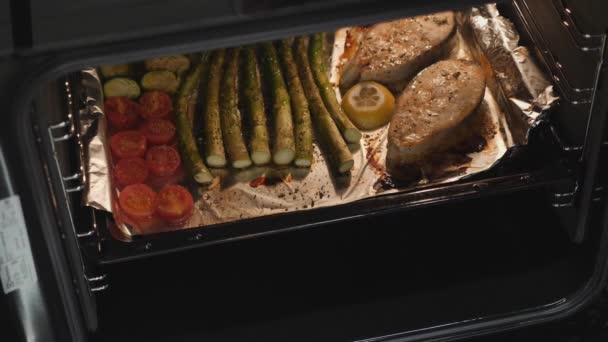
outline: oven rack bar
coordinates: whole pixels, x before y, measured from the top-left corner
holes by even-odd
[[[94,209],[90,208],[91,222],[90,228],[86,231],[78,231],[76,223],[75,225],[71,202],[68,195],[83,192],[86,180],[86,176],[84,170],[84,152],[82,138],[79,133],[77,121],[74,116],[75,103],[72,91],[71,82],[66,79],[63,83],[63,87],[62,91],[65,97],[66,119],[58,123],[49,125],[47,129],[54,163],[61,180],[59,184],[63,193],[71,227],[73,227],[75,236],[82,242],[86,239],[94,238],[98,236],[97,223],[95,217]],[[63,174],[59,157],[58,148],[59,144],[67,144],[69,150],[78,150],[78,159],[79,163],[77,171],[70,172],[66,175]],[[102,291],[108,288],[105,274],[95,275],[86,275],[92,273],[83,265],[85,277],[91,292],[95,292]],[[87,106],[83,103],[79,103],[80,110],[86,110]],[[99,247],[99,241],[95,238],[97,246]]]
[[[576,201],[576,197],[579,191],[580,187],[577,181],[574,185],[573,190],[569,192],[559,193],[554,193],[552,206],[556,208],[570,207],[574,207]],[[593,194],[592,201],[597,202],[601,201],[605,192],[605,188],[602,186],[598,186],[593,189]]]
[[[601,48],[601,41],[603,35],[586,33],[580,30],[573,17],[573,10],[567,6],[563,0],[553,0],[553,5],[562,19],[561,23],[567,30],[572,40],[581,51],[599,51]]]
[[[583,150],[584,145],[569,145],[563,141],[563,140],[557,132],[556,128],[552,125],[548,125],[551,134],[555,140],[559,147],[559,149],[567,153],[573,153],[580,154]],[[608,148],[608,141],[603,141],[601,144],[601,148],[603,149]]]

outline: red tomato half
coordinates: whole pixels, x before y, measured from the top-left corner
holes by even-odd
[[[181,159],[177,150],[173,147],[165,145],[160,145],[151,147],[146,154],[146,163],[151,173],[157,176],[168,176],[174,174],[181,163]]]
[[[132,128],[136,125],[139,115],[140,105],[125,97],[112,97],[105,101],[104,108],[106,115],[111,126],[117,130],[122,130]]]
[[[172,223],[181,224],[192,215],[193,207],[193,198],[189,191],[185,188],[179,185],[169,185],[161,190],[158,194],[156,205],[156,213],[162,218]]]
[[[146,219],[152,217],[156,209],[157,195],[150,187],[144,184],[133,184],[126,187],[120,192],[119,199],[119,205],[125,214],[134,219]]]
[[[171,97],[167,93],[160,91],[148,91],[141,96],[139,100],[142,107],[142,116],[147,119],[163,119],[168,118],[169,114],[173,110],[172,105],[172,101]]]
[[[182,163],[177,169],[174,174],[167,176],[157,176],[155,175],[148,178],[145,184],[149,185],[153,189],[156,191],[159,191],[168,185],[177,184],[183,182],[186,177],[186,173]]]
[[[134,158],[124,158],[119,161],[116,165],[114,171],[115,178],[119,186],[123,187],[129,185],[139,183],[144,183],[148,175],[148,170],[145,161],[139,157]]]
[[[145,154],[147,144],[145,136],[140,131],[123,131],[115,134],[111,137],[110,146],[113,156],[120,159],[124,158],[143,157]]]
[[[172,141],[176,134],[176,129],[175,125],[168,120],[162,119],[153,119],[145,121],[141,128],[142,133],[146,136],[147,142],[151,145],[156,145],[167,144]]]

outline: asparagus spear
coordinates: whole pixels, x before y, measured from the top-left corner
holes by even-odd
[[[312,132],[312,126],[308,103],[298,73],[297,67],[292,50],[292,40],[285,39],[280,42],[280,53],[282,62],[284,69],[294,114],[295,128],[295,141],[296,149],[294,162],[296,166],[303,167],[311,167],[313,155]]]
[[[192,117],[192,113],[195,109],[198,96],[198,87],[204,68],[203,63],[198,63],[192,71],[186,78],[178,94],[176,114],[176,126],[178,133],[178,144],[184,163],[196,182],[203,184],[210,183],[214,178],[201,159],[192,131],[192,125],[189,117]]]
[[[271,96],[273,104],[273,119],[274,133],[273,160],[276,165],[287,165],[293,161],[295,154],[295,147],[292,116],[289,95],[287,91],[275,49],[271,41],[262,44],[262,48],[264,57],[265,75],[271,86]]]
[[[357,143],[360,141],[362,134],[354,125],[346,115],[337,100],[334,90],[329,81],[326,70],[324,60],[324,51],[325,33],[318,33],[313,35],[310,41],[309,58],[313,74],[320,91],[321,95],[326,106],[337,126],[347,142],[352,143]]]
[[[250,143],[251,155],[254,164],[259,165],[263,165],[269,163],[271,158],[269,143],[269,138],[267,126],[267,122],[258,64],[255,49],[252,45],[244,50],[245,64],[244,92],[251,123],[251,139]]]
[[[220,114],[219,96],[220,92],[220,85],[222,77],[222,72],[225,56],[225,51],[221,49],[214,52],[212,56],[208,74],[208,80],[204,113],[203,138],[204,136],[204,152],[206,163],[212,167],[226,167],[226,159],[222,134]]]
[[[228,50],[226,57],[227,63],[221,88],[222,100],[220,107],[221,117],[221,125],[227,152],[233,167],[238,169],[248,167],[252,163],[243,137],[241,117],[238,107],[238,66],[240,52],[240,48],[236,47]]]
[[[198,95],[202,94],[204,100],[205,95],[207,87],[207,83],[209,75],[210,62],[211,58],[211,52],[202,52],[204,53],[193,55],[191,62],[193,66],[199,60],[202,67],[198,84]],[[196,110],[189,114],[188,118],[190,123],[193,127],[193,133],[195,136],[195,140],[202,135],[201,126],[203,119],[200,115],[202,111]]]
[[[352,169],[354,162],[353,157],[336,124],[332,119],[324,104],[314,79],[310,66],[307,53],[308,37],[300,37],[296,39],[296,60],[303,87],[309,101],[313,119],[321,141],[328,153],[326,157],[339,173],[344,173]]]

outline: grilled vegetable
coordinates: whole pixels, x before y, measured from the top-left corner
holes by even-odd
[[[101,65],[100,68],[102,76],[107,80],[108,79],[115,77],[124,76],[128,76],[130,72],[130,65],[128,64],[116,64],[112,65]]]
[[[176,73],[182,73],[190,68],[190,60],[186,56],[182,55],[174,55],[172,56],[165,56],[148,59],[144,61],[145,68],[149,71],[167,70]]]
[[[173,94],[177,92],[180,83],[180,79],[176,75],[175,73],[165,70],[160,71],[151,71],[147,73],[142,77],[141,82],[142,87],[146,90],[158,90]]]
[[[139,104],[125,97],[111,97],[106,100],[104,104],[104,108],[108,121],[113,128],[117,130],[123,130],[133,128],[137,124],[141,110]]]
[[[244,88],[244,92],[247,109],[251,125],[251,139],[250,143],[251,157],[255,165],[263,165],[269,163],[271,158],[269,143],[269,135],[267,125],[267,121],[262,90],[260,77],[260,73],[256,56],[255,48],[252,46],[245,48],[244,55],[245,59]]]
[[[177,100],[177,107],[175,115],[176,124],[176,128],[178,132],[178,143],[184,163],[196,182],[203,184],[211,183],[213,177],[201,159],[192,131],[192,125],[188,113],[194,111],[198,94],[198,87],[203,68],[202,64],[198,64],[190,73],[186,78],[180,90]]]
[[[139,85],[134,80],[127,78],[121,77],[117,77],[105,82],[104,87],[104,95],[107,97],[117,97],[121,96],[133,99],[138,98],[141,92]]]
[[[164,220],[173,225],[181,225],[186,223],[186,222],[191,216],[193,212],[193,199],[191,193],[185,188],[179,185],[170,185],[163,188],[157,195],[156,208],[156,213]]]
[[[144,183],[148,177],[149,171],[144,160],[138,156],[133,158],[123,158],[115,165],[114,170],[114,177],[118,185],[118,186],[122,187],[138,183]]]
[[[283,77],[275,48],[271,42],[262,43],[265,76],[270,85],[270,90],[273,106],[273,131],[274,135],[273,154],[273,160],[276,165],[287,165],[293,161],[295,154],[295,145],[293,127],[293,122],[289,95]]]
[[[148,219],[154,214],[157,194],[150,187],[144,184],[133,184],[125,187],[121,192],[119,196],[119,204],[123,212],[133,219]]]
[[[226,57],[226,66],[221,87],[222,100],[220,106],[222,131],[227,152],[233,167],[238,169],[248,167],[252,164],[243,136],[241,116],[238,107],[238,71],[240,48],[233,48],[228,50]]]
[[[147,166],[151,174],[161,177],[173,175],[177,170],[181,164],[181,160],[179,152],[174,147],[166,145],[157,145],[159,146],[154,146],[148,149],[146,153],[145,160]]]
[[[113,157],[117,159],[139,157],[143,157],[147,148],[147,141],[145,137],[141,132],[133,130],[123,131],[114,134],[110,139],[110,147]]]
[[[157,145],[170,144],[176,135],[176,128],[172,122],[168,120],[164,119],[150,119],[152,120],[147,120],[140,126],[140,130],[146,138],[149,145]]]
[[[312,155],[313,147],[312,126],[308,101],[304,92],[298,73],[298,69],[292,51],[292,40],[281,40],[280,47],[280,51],[281,59],[284,69],[294,114],[295,130],[295,143],[296,149],[294,162],[296,166],[303,167],[308,167],[312,164],[313,154]]]
[[[202,53],[197,53],[189,54],[188,58],[196,63],[200,62],[203,68],[201,73],[199,82],[198,91],[199,96],[202,96],[202,100],[205,100],[208,80],[211,56],[211,52],[204,52]],[[201,145],[202,141],[202,124],[203,118],[202,111],[202,107],[197,107],[197,110],[193,113],[189,113],[194,115],[188,118],[193,126],[193,131],[198,144]]]
[[[216,51],[212,55],[209,70],[208,82],[207,85],[205,106],[203,116],[203,122],[204,154],[207,165],[214,167],[226,167],[226,159],[221,125],[220,108],[219,101],[220,87],[225,56],[225,50],[221,49]]]
[[[300,37],[296,39],[296,60],[303,87],[309,101],[311,111],[315,126],[322,144],[327,153],[326,157],[339,173],[344,173],[352,169],[354,162],[352,155],[338,129],[335,122],[332,119],[325,105],[315,82],[309,62],[307,53],[308,37]]]
[[[164,92],[160,91],[148,91],[143,94],[139,99],[141,116],[145,119],[168,119],[170,114],[173,110],[173,103],[170,95]]]
[[[324,61],[324,51],[325,33],[318,33],[313,35],[310,40],[309,57],[310,65],[317,85],[324,102],[332,118],[335,122],[345,140],[350,143],[357,143],[360,141],[362,134],[354,125],[346,115],[337,100],[335,92],[329,81]]]

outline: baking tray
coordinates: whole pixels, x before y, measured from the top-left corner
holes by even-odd
[[[550,190],[555,188],[571,186],[572,176],[565,169],[553,166],[534,172],[515,173],[510,175],[486,178],[480,180],[418,187],[412,191],[390,194],[378,197],[365,199],[337,206],[320,208],[308,211],[298,211],[272,216],[265,216],[207,227],[194,228],[147,235],[137,236],[128,242],[120,241],[120,233],[113,222],[111,214],[96,210],[100,239],[101,254],[99,260],[102,265],[122,262],[223,243],[231,242],[291,231],[314,228],[321,229],[326,225],[336,223],[348,224],[348,221],[363,217],[404,211],[430,206],[510,193],[527,189]],[[378,227],[380,235],[382,227]]]
[[[284,208],[282,204],[273,211],[260,213],[268,216],[248,215],[243,219],[239,216],[234,216],[212,222],[211,224],[196,228],[199,224],[193,224],[187,229],[141,234],[126,230],[124,226],[116,226],[106,219],[108,231],[100,232],[104,239],[103,251],[108,261],[133,257],[140,254],[160,253],[164,251],[185,248],[195,245],[203,245],[324,224],[331,222],[355,218],[360,215],[370,215],[387,211],[414,207],[485,194],[499,193],[525,187],[536,186],[563,180],[564,176],[539,177],[539,174],[526,173],[497,177],[489,177],[480,182],[470,181],[474,178],[483,178],[482,173],[474,171],[470,172],[465,171],[452,177],[448,176],[435,180],[431,180],[429,186],[421,182],[408,187],[375,192],[370,198],[368,194],[342,201],[344,193],[323,208],[312,209],[315,205],[314,199],[303,207],[296,207],[301,203],[296,201],[296,206]],[[509,139],[513,139],[513,135],[519,135],[519,141],[526,145],[530,128],[542,121],[542,114],[546,114],[546,108],[534,109],[530,112],[526,112],[530,107],[524,107],[506,119],[512,125],[514,120],[525,125],[525,131],[511,132],[508,124],[500,128],[500,138],[498,142]],[[488,85],[495,88],[487,90],[484,104],[496,107],[501,100],[499,111],[513,107],[508,103],[509,99],[495,95],[501,92],[499,81],[493,81]],[[499,165],[503,155],[510,154],[519,148],[512,142],[502,147],[498,158],[488,161],[481,170],[489,170]],[[279,198],[297,196],[298,188],[293,188],[286,184],[286,189],[280,190],[281,194],[271,193]],[[365,134],[377,142],[383,140],[382,135],[386,130]],[[360,160],[364,170],[370,163],[367,154],[361,153]],[[464,57],[471,57],[481,52],[467,47]],[[250,173],[255,175],[244,175],[248,179],[253,179],[259,170],[253,169],[239,175]],[[457,48],[453,57],[463,57],[463,48]],[[468,33],[461,28],[457,42],[461,44],[464,38],[460,36]],[[466,20],[471,13],[460,14],[460,19],[466,26]],[[318,179],[328,181],[332,174],[321,174]],[[370,151],[366,140],[358,149]],[[371,177],[372,183],[365,186],[376,185],[380,178]],[[460,184],[444,185],[452,182],[467,179]],[[346,195],[350,194],[353,187],[346,187]],[[241,188],[247,188],[247,182],[241,182]],[[371,147],[374,152],[381,143]],[[368,167],[373,175],[378,171]],[[300,188],[306,187],[305,178]],[[201,196],[199,200],[203,201],[209,198]],[[126,245],[127,251],[122,250],[121,245]],[[316,163],[322,166],[327,173],[324,163]],[[369,170],[365,170],[354,177],[358,181],[357,176]],[[314,186],[314,191],[323,189]],[[223,192],[217,192],[219,196],[223,197]],[[336,66],[332,64],[332,70],[336,70]],[[322,161],[322,157],[319,153],[317,157]],[[219,205],[222,210],[227,206]],[[489,110],[495,114],[497,110]],[[469,33],[468,40],[473,36]],[[98,107],[94,112],[100,112]],[[334,183],[341,181],[334,179]]]

